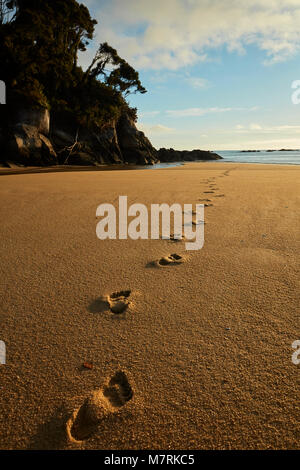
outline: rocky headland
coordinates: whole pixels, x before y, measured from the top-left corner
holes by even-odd
[[[222,157],[212,152],[200,150],[184,151],[163,148],[156,150],[143,132],[137,129],[135,122],[127,113],[123,113],[119,119],[113,120],[102,126],[93,128],[79,127],[69,119],[68,115],[60,114],[51,115],[47,108],[39,107],[10,109],[7,105],[1,105],[0,110],[0,137],[1,153],[0,162],[2,166],[18,165],[27,166],[75,165],[94,166],[108,164],[126,164],[147,165],[162,162],[206,160],[216,160]]]

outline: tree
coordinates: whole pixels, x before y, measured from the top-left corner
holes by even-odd
[[[123,59],[118,55],[117,51],[106,43],[101,43],[91,63],[86,72],[86,77],[97,78],[102,79],[105,83],[126,96],[131,93],[139,92],[143,94],[147,91],[142,85],[140,81],[138,72]]]
[[[101,125],[110,120],[118,118],[124,109],[135,117],[136,111],[130,108],[125,98],[129,93],[146,92],[139,79],[138,72],[119,56],[116,50],[106,43],[101,44],[88,70],[84,72],[77,63],[78,53],[85,50],[88,44],[93,38],[96,21],[91,18],[88,8],[74,0],[0,0],[0,80],[5,80],[7,87],[7,103],[15,101],[18,107],[22,101],[29,105],[47,106],[55,112],[66,112],[83,125]]]
[[[3,45],[0,54],[1,63],[6,65],[6,78],[9,83],[17,83],[19,90],[23,88],[27,89],[37,81],[41,87],[47,90],[47,95],[50,101],[65,88],[66,82],[72,82],[72,73],[76,66],[78,51],[84,51],[89,40],[93,38],[94,27],[97,22],[90,17],[88,9],[74,0],[18,0],[15,2],[16,10],[14,21],[3,25],[0,29],[0,38]],[[6,2],[8,7],[10,2]]]

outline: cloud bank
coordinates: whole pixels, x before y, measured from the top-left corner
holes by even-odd
[[[247,46],[254,45],[264,52],[266,65],[284,61],[295,56],[300,51],[300,0],[150,0],[104,0],[100,3],[92,0],[82,0],[92,11],[97,20],[95,50],[99,42],[106,41],[118,49],[119,53],[138,69],[174,70],[208,60],[210,51],[224,46],[229,50],[244,54]],[[93,46],[85,58],[80,61],[85,67],[94,52]],[[203,85],[199,81],[198,86]]]

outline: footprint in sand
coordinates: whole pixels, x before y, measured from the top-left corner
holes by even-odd
[[[171,265],[180,264],[184,262],[184,258],[181,256],[175,253],[173,254],[168,255],[170,256],[163,257],[157,262],[159,266],[167,266]]]
[[[133,391],[125,372],[119,369],[103,388],[92,392],[89,397],[85,400],[81,407],[74,411],[72,415],[66,423],[66,430],[70,441],[75,441],[79,442],[87,439],[93,435],[98,429],[103,419],[108,415],[120,411],[133,397]]]
[[[198,199],[199,202],[205,206],[203,207],[209,207],[214,205],[211,203],[211,199]]]
[[[197,218],[192,220],[192,225],[198,225],[205,224],[204,220],[198,219],[197,220],[198,215],[199,215],[197,211],[193,210],[192,213],[193,216],[197,216],[195,217]]]
[[[185,258],[175,253],[173,253],[158,260],[148,263],[149,264],[147,266],[151,267],[155,266],[156,267],[164,267],[181,264],[184,262],[185,262]]]
[[[225,194],[219,194],[214,196],[220,198],[221,197],[225,197]]]
[[[126,290],[120,291],[107,296],[103,296],[92,301],[92,302],[89,306],[89,311],[93,313],[100,313],[109,311],[114,314],[120,314],[125,312],[131,303],[129,299],[131,292],[130,290]]]
[[[204,191],[204,194],[212,194],[215,192],[212,190],[208,190],[210,191]]]
[[[199,214],[200,215],[197,211],[193,210],[191,213],[193,217],[193,218],[190,222],[185,224],[185,226],[194,226],[203,225],[207,223],[204,220],[198,219]],[[210,201],[209,199],[208,201]]]
[[[111,294],[107,299],[111,312],[115,314],[119,314],[125,312],[130,304],[129,297],[131,293],[130,289],[125,291],[122,291]]]

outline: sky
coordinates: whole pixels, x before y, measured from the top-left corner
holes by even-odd
[[[300,79],[300,0],[81,0],[89,9],[93,18],[97,19],[95,38],[85,53],[80,55],[80,63],[84,68],[88,66],[99,44],[106,41],[139,72],[141,81],[147,90],[146,94],[134,94],[129,96],[129,103],[138,109],[137,127],[144,132],[156,148],[160,148],[226,150],[300,148],[300,104],[292,103],[293,82]]]

